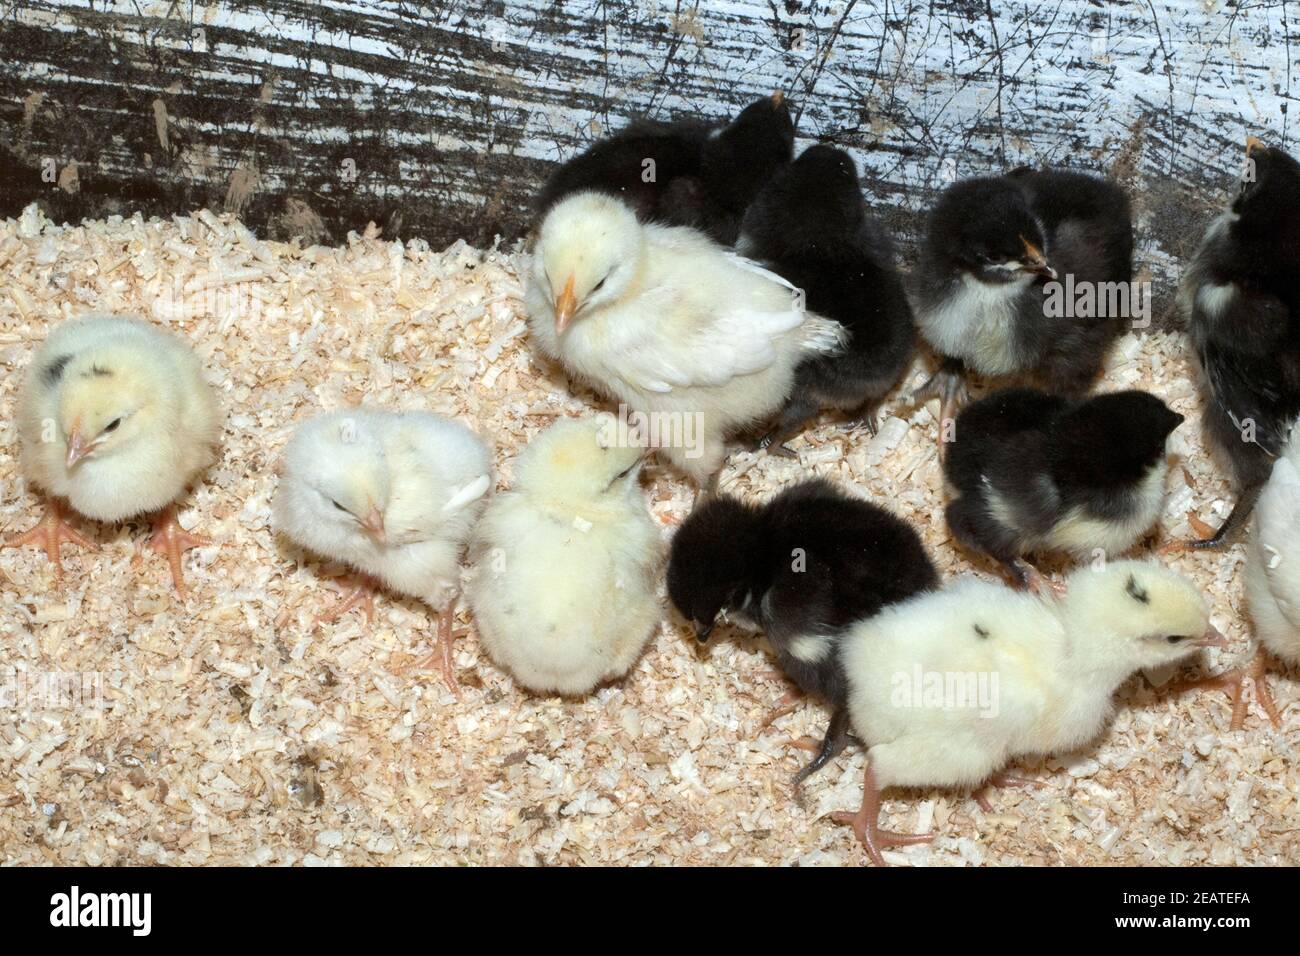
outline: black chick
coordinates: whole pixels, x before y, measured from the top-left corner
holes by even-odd
[[[573,192],[596,189],[616,194],[634,208],[640,220],[695,227],[728,246],[734,242],[746,207],[769,177],[792,158],[793,124],[782,93],[756,100],[727,125],[689,120],[666,123],[644,120],[635,122],[563,164],[550,176],[537,202],[538,220],[558,201]]]
[[[729,246],[736,242],[746,210],[773,176],[790,163],[793,153],[794,127],[784,95],[778,92],[749,104],[732,122],[710,134],[701,148],[699,175],[678,177],[669,184],[663,216],[670,223],[698,227],[720,243]]]
[[[1124,311],[1131,311],[1132,229],[1128,197],[1118,185],[1097,176],[1068,170],[1019,168],[1006,176],[963,180],[946,189],[932,212],[915,275],[916,316],[921,335],[942,358],[941,368],[917,395],[942,399],[942,421],[948,422],[965,395],[964,373],[967,368],[987,377],[1031,378],[1054,393],[1083,395],[1100,374],[1106,352],[1121,330]],[[1124,283],[1125,287],[1094,287],[1093,316],[1075,315],[1064,298],[1068,275],[1079,290],[1083,283]]]
[[[1075,401],[1030,388],[1008,388],[994,392],[964,408],[956,419],[955,436],[944,459],[944,473],[956,496],[945,509],[949,528],[958,541],[999,561],[1021,585],[1039,591],[1044,579],[1022,556],[1037,551],[1064,551],[1078,558],[1091,557],[1098,548],[1111,557],[1129,550],[1157,521],[1163,505],[1167,437],[1184,419],[1155,396],[1139,391],[1121,391]]]
[[[639,119],[617,133],[599,141],[555,170],[548,179],[536,203],[537,221],[541,220],[552,206],[567,195],[584,190],[601,190],[617,195],[632,206],[643,221],[662,218],[669,184],[682,177],[699,179],[702,148],[714,126],[693,119],[668,123]]]
[[[734,619],[764,632],[774,648],[780,667],[803,691],[819,695],[834,708],[818,756],[794,778],[797,784],[838,754],[848,742],[847,685],[839,655],[839,640],[853,623],[871,617],[886,606],[939,586],[939,577],[915,531],[889,511],[846,494],[825,480],[812,480],[791,487],[761,507],[726,496],[711,497],[697,506],[673,538],[667,575],[669,596],[682,615],[692,622],[698,639],[705,642],[717,619]]]
[[[895,385],[915,353],[915,327],[902,282],[893,265],[893,243],[877,221],[868,215],[854,164],[847,152],[821,144],[808,149],[764,187],[744,217],[738,251],[758,261],[804,291],[806,309],[837,321],[848,331],[845,348],[839,353],[808,359],[797,367],[791,398],[762,445],[793,458],[793,453],[783,445],[824,407],[858,414],[874,432],[874,405]]]
[[[1189,543],[1195,547],[1216,547],[1245,525],[1300,412],[1300,165],[1290,156],[1251,137],[1247,144],[1247,173],[1229,210],[1210,226],[1181,284],[1178,301],[1187,318],[1189,335],[1204,373],[1209,402],[1204,418],[1211,439],[1230,459],[1239,491],[1233,510],[1212,538]]]

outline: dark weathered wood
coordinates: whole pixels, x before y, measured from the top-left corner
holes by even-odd
[[[894,0],[798,3],[781,0],[581,0],[412,3],[266,0],[193,4],[35,1],[0,9],[0,215],[40,198],[59,219],[133,211],[168,213],[201,205],[238,210],[258,231],[334,240],[374,219],[391,235],[420,235],[437,245],[461,236],[478,244],[523,233],[530,200],[550,164],[634,115],[725,115],[762,93],[785,89],[795,103],[801,137],[850,147],[864,167],[877,211],[908,241],[933,195],[948,179],[1026,163],[1055,162],[1106,169],[1136,192],[1140,256],[1163,286],[1233,182],[1246,132],[1288,144],[1293,72],[1300,77],[1300,15],[1278,2],[1056,0],[1048,3]]]

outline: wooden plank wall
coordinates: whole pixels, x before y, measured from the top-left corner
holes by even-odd
[[[261,0],[199,3],[180,0],[20,0],[0,12],[0,215],[40,198],[58,218],[140,211],[163,214],[203,205],[236,210],[261,233],[336,241],[373,218],[392,236],[422,236],[436,246],[461,237],[479,245],[526,231],[528,201],[550,165],[633,116],[727,115],[758,95],[785,89],[796,106],[801,143],[832,142],[851,149],[869,179],[872,204],[908,243],[936,190],[953,178],[1026,163],[1052,162],[1106,169],[1135,193],[1141,260],[1164,290],[1210,215],[1232,188],[1247,132],[1292,146],[1288,112],[1300,87],[1300,5],[1280,0],[1143,0],[1139,2],[966,0],[605,0],[381,2]]]

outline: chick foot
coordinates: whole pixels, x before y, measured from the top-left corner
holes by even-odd
[[[886,866],[881,850],[886,847],[912,845],[933,841],[936,833],[907,834],[881,829],[878,820],[881,802],[879,789],[871,766],[868,762],[864,776],[864,790],[862,806],[857,813],[837,812],[830,815],[833,822],[850,825],[875,865]]]
[[[770,433],[759,439],[755,446],[757,450],[764,450],[770,455],[799,461],[799,455],[786,444],[788,437],[783,438],[775,433]]]
[[[147,544],[147,548],[167,558],[176,592],[183,597],[187,592],[183,578],[183,552],[191,548],[207,546],[213,543],[208,539],[190,534],[181,527],[177,519],[174,508],[169,507],[159,514],[154,520],[154,532]],[[132,566],[138,566],[142,557],[142,552],[138,549],[132,560]]]
[[[467,630],[457,630],[454,626],[456,603],[454,598],[438,615],[438,647],[434,652],[410,665],[407,669],[417,671],[426,669],[437,663],[444,683],[455,697],[459,699],[461,695],[459,685],[455,677],[453,654],[455,637],[466,635]]]
[[[0,546],[4,548],[14,548],[26,546],[34,543],[42,546],[54,569],[56,583],[61,585],[63,578],[60,549],[63,542],[68,541],[86,548],[95,548],[94,544],[69,525],[64,519],[61,508],[56,500],[50,499],[44,514],[36,526]]]
[[[370,579],[363,577],[338,579],[343,596],[330,608],[318,614],[314,620],[315,626],[336,621],[353,608],[361,604],[368,625],[374,621],[374,597],[376,586]]]
[[[1021,585],[1032,593],[1039,596],[1053,596],[1059,599],[1068,595],[1068,586],[1065,582],[1052,579],[1045,576],[1036,567],[1021,559],[1017,559],[1011,566],[1012,571]]]
[[[772,712],[759,724],[758,731],[762,732],[778,719],[795,711],[803,701],[804,693],[796,688],[790,690],[780,699]]]
[[[1250,679],[1254,692],[1255,699],[1264,710],[1275,728],[1281,728],[1280,713],[1265,681],[1268,664],[1267,654],[1261,649],[1249,664],[1224,673],[1178,685],[1175,690],[1179,692],[1194,688],[1207,688],[1225,690],[1232,701],[1232,713],[1229,730],[1234,731],[1243,729],[1247,706],[1244,690],[1245,680]]]
[[[814,759],[796,774],[792,784],[797,788],[810,776],[818,771],[847,747],[849,740],[849,715],[846,707],[834,711],[823,740],[819,742],[812,738],[804,737],[791,742],[795,746],[807,750],[815,754]]]
[[[988,797],[990,791],[995,788],[1003,789],[1011,787],[1024,788],[1040,788],[1044,785],[1039,781],[1029,778],[1018,777],[1004,772],[999,772],[992,775],[988,780],[986,784],[973,794],[973,798],[985,813],[992,813],[994,808]]]

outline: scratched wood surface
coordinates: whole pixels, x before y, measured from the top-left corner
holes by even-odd
[[[391,236],[422,236],[437,246],[461,237],[480,245],[527,230],[529,201],[550,165],[633,116],[727,115],[760,94],[785,89],[795,104],[801,143],[832,142],[851,149],[867,177],[872,204],[909,246],[935,191],[953,178],[1028,163],[1060,163],[1105,169],[1133,189],[1139,229],[1139,263],[1164,293],[1211,211],[1229,193],[1247,132],[1291,146],[1288,111],[1300,86],[1300,7],[1281,0],[1143,0],[1139,2],[931,0],[639,0],[376,2],[261,0],[243,2],[21,0],[0,15],[0,214],[12,215],[34,198],[65,220],[138,210],[162,215],[203,205],[237,211],[261,234],[335,241],[373,219]]]

